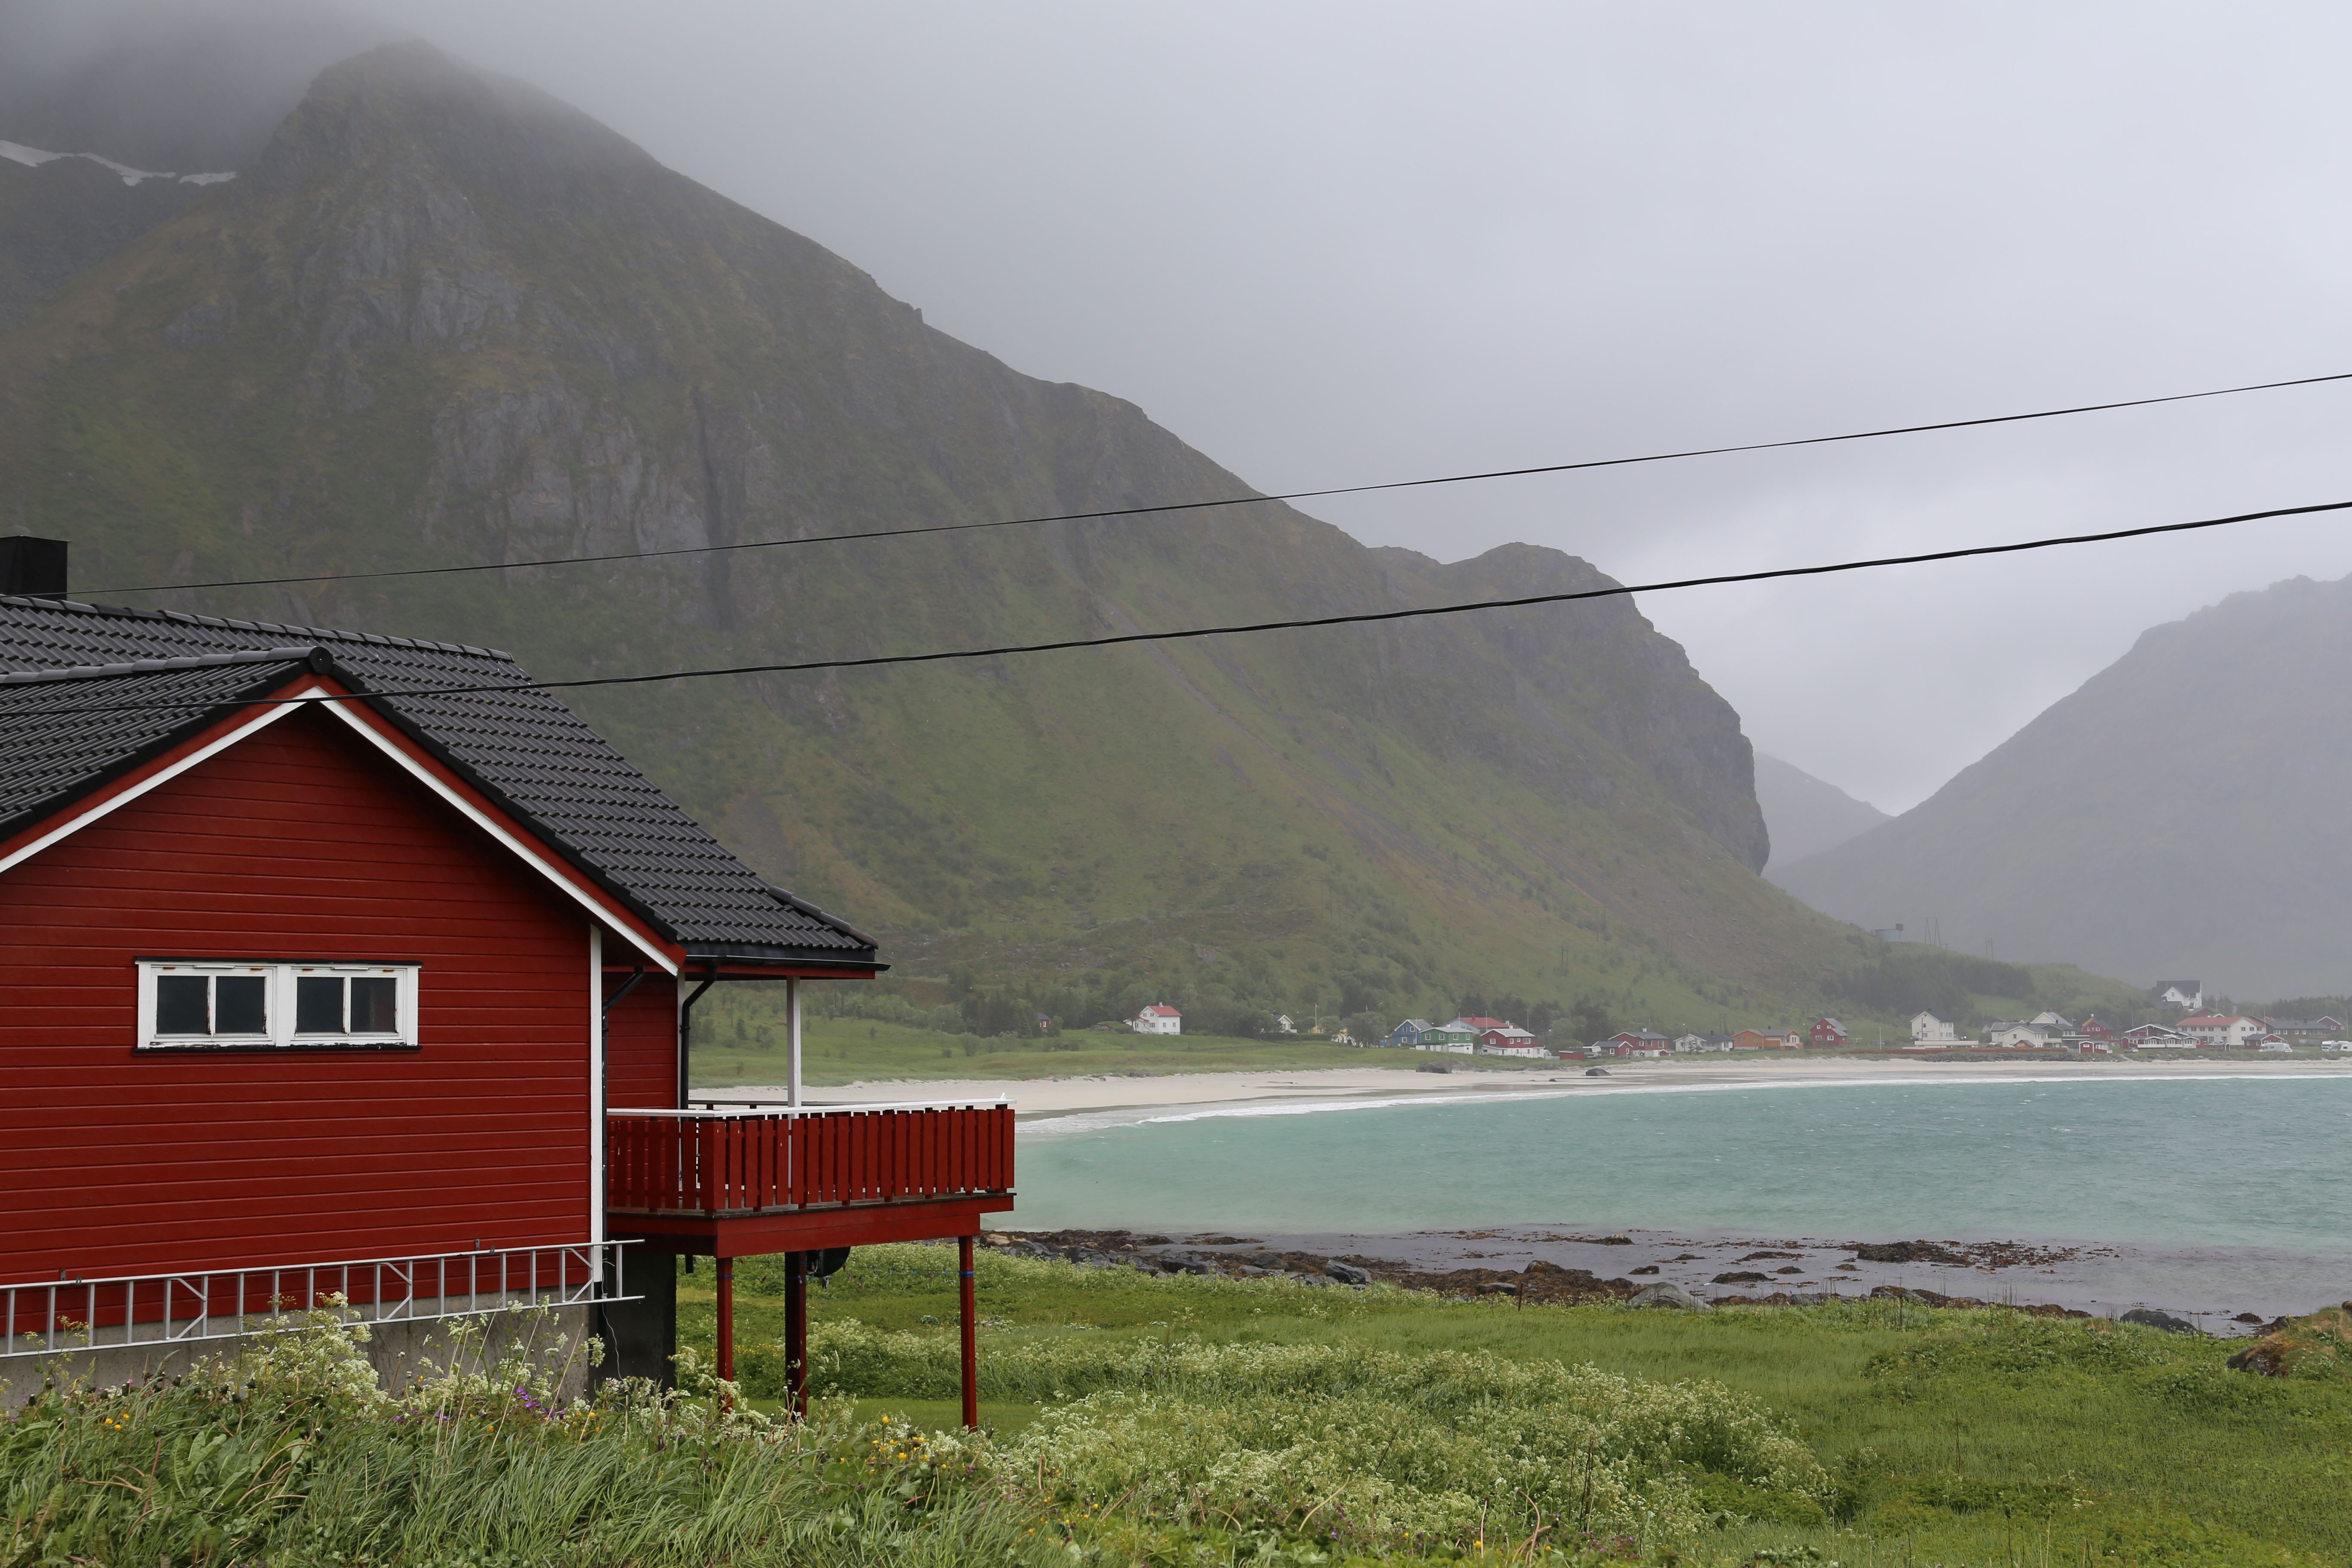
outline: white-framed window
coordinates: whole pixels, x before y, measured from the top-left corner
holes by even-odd
[[[138,1049],[155,1051],[354,1050],[416,1048],[417,964],[149,959],[139,961]]]

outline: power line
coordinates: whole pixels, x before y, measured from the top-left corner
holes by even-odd
[[[2260,520],[2352,510],[2352,500],[2258,510],[2210,519],[1847,562],[1678,579],[1645,584],[1423,607],[925,653],[678,670],[642,675],[423,688],[383,689],[345,696],[312,696],[235,701],[236,706],[285,705],[408,697],[434,697],[592,688],[742,675],[796,673],[904,665],[1394,621],[1807,576],[1998,555],[2216,528]],[[126,704],[43,710],[45,717],[221,706],[219,700]]]
[[[723,544],[492,563],[100,588],[87,594],[121,594],[376,580],[626,562],[1024,526],[1058,521],[1090,521],[1329,497],[1658,463],[1694,458],[1837,444],[1891,437],[2023,422],[2352,380],[2352,372],[2181,394],[1824,436],[1297,491],[901,529],[887,529]]]

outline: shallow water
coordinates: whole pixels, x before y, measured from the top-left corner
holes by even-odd
[[[2069,1238],[2172,1248],[2252,1247],[2326,1258],[2352,1258],[2352,1198],[2345,1162],[2352,1142],[2352,1075],[2306,1078],[1810,1086],[1515,1096],[1474,1101],[1253,1105],[1037,1121],[1021,1131],[1018,1211],[996,1223],[1029,1228],[1093,1226],[1366,1234],[1511,1225],[1876,1237]]]

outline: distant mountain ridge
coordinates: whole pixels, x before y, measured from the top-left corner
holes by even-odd
[[[1757,796],[1770,835],[1772,852],[1765,875],[1777,881],[1774,869],[1843,842],[1891,818],[1885,812],[1781,760],[1759,752],[1755,758]]]
[[[672,172],[604,125],[535,89],[400,43],[328,68],[243,173],[64,284],[0,342],[0,525],[72,539],[78,585],[283,575],[695,546],[1246,494],[1244,485],[1115,396],[1030,378],[929,327],[842,258]],[[1473,989],[1580,999],[1661,1022],[1735,1003],[1785,1009],[1854,952],[1846,933],[1757,878],[1769,847],[1737,715],[1622,598],[1446,620],[919,668],[583,690],[570,699],[760,870],[879,932],[904,973],[1341,1010],[1430,1011]],[[168,606],[497,644],[547,678],[831,658],[1425,604],[1610,581],[1583,561],[1517,544],[1454,564],[1362,545],[1285,505],[567,569],[161,595]]]
[[[2324,583],[2299,578],[2245,594],[2145,633],[2127,653],[1911,811],[1834,847],[1773,870],[1773,879],[1819,909],[1868,927],[1937,919],[1948,946],[2006,958],[2054,958],[2148,983],[2165,974],[2199,974],[2210,993],[2250,998],[2343,994],[2352,971],[2352,579]]]

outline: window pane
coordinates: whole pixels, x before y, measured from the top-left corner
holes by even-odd
[[[156,977],[156,1005],[155,1029],[159,1035],[201,1035],[209,1034],[208,980],[204,976],[164,975]]]
[[[392,977],[353,977],[350,982],[350,1028],[352,1033],[396,1033],[399,1028],[396,1002],[397,982]]]
[[[263,976],[218,975],[215,977],[215,1033],[222,1035],[256,1035],[268,1033],[266,1007],[266,982]]]
[[[296,1033],[304,1035],[341,1033],[343,1029],[343,979],[339,976],[302,976],[297,978],[297,1006]]]

